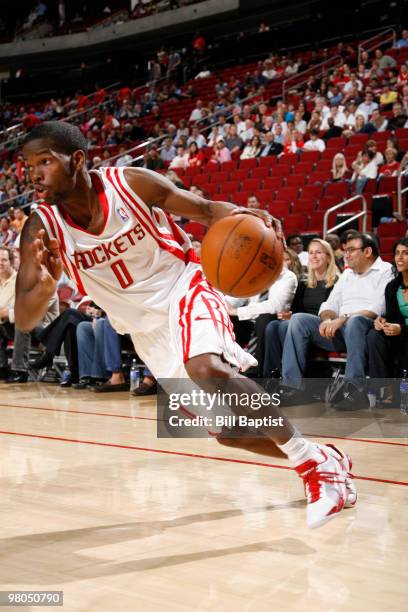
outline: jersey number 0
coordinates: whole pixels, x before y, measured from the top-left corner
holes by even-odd
[[[118,280],[121,287],[124,289],[128,287],[133,283],[133,279],[124,261],[120,259],[115,262],[111,264],[111,268]]]

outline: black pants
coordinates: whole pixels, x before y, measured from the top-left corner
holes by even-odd
[[[368,371],[370,378],[377,379],[391,378],[395,376],[400,376],[403,369],[408,370],[408,341],[400,336],[391,337],[373,329],[367,333],[368,361],[369,366]],[[395,369],[395,363],[396,363],[398,372]]]
[[[78,353],[76,331],[78,324],[83,321],[92,321],[89,316],[75,309],[68,308],[39,334],[38,339],[46,348],[47,352],[54,356],[59,355],[63,342],[66,357],[71,371],[71,377],[73,382],[78,381],[79,376]]]

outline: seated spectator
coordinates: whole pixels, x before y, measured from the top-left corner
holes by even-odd
[[[289,270],[293,272],[298,280],[299,282],[303,278],[304,274],[304,269],[299,258],[297,254],[293,249],[286,247],[284,250],[283,260],[284,264]]]
[[[319,136],[319,129],[313,128],[310,132],[310,139],[304,145],[303,149],[306,151],[318,151],[322,152],[325,150],[326,146],[323,140]]]
[[[331,138],[338,137],[342,135],[343,131],[342,127],[338,126],[335,125],[334,118],[332,117],[328,117],[327,124],[328,124],[328,128],[324,135],[323,134],[323,139],[325,142]]]
[[[327,300],[339,275],[336,267],[334,255],[329,243],[320,239],[314,239],[309,243],[308,252],[308,273],[307,280],[300,280],[290,310],[277,312],[277,320],[268,323],[265,334],[265,355],[263,377],[269,377],[273,371],[281,370],[281,364],[282,352],[285,338],[291,316],[297,312],[309,313],[317,317],[321,303]]]
[[[408,47],[408,30],[404,29],[401,33],[401,38],[397,41],[395,42],[394,47],[394,48],[398,49],[402,49]]]
[[[375,154],[371,151],[363,151],[355,162],[353,162],[352,167],[354,171],[351,179],[355,184],[355,193],[362,193],[368,179],[373,179],[377,178],[378,170],[378,166],[375,160]]]
[[[196,106],[192,111],[189,118],[189,122],[198,122],[204,118],[204,107],[203,103],[201,99],[196,100]]]
[[[404,112],[401,103],[395,102],[392,107],[392,117],[388,123],[388,130],[394,130],[405,127],[407,120],[407,116]]]
[[[373,112],[368,123],[366,124],[365,129],[366,133],[381,132],[387,130],[388,122],[387,118],[382,115],[378,109],[373,111]]]
[[[196,126],[192,128],[191,135],[187,138],[187,143],[188,147],[193,141],[196,144],[198,149],[205,147],[207,143],[204,135],[200,133],[200,128]]]
[[[89,321],[100,316],[100,310],[93,304],[89,298],[84,297],[78,305],[74,308],[68,308],[41,331],[38,335],[38,339],[46,349],[33,365],[33,369],[41,370],[52,365],[54,357],[60,354],[62,345],[64,345],[64,351],[68,364],[67,374],[60,383],[62,387],[69,387],[74,383],[78,383],[79,377],[78,354],[76,332],[76,328],[81,321]]]
[[[383,70],[388,70],[386,69],[394,68],[398,65],[396,61],[392,56],[384,54],[383,53],[380,49],[376,49],[375,52],[375,56],[376,60],[378,60],[380,68]]]
[[[237,128],[235,124],[229,125],[229,127],[224,137],[225,144],[226,146],[232,154],[237,152],[241,150],[243,146],[243,141],[240,137],[237,132]]]
[[[264,348],[264,334],[266,325],[272,320],[278,312],[288,310],[294,296],[298,283],[295,274],[284,266],[282,272],[278,278],[267,291],[260,295],[255,296],[245,301],[246,305],[238,305],[243,302],[232,298],[227,298],[228,309],[231,316],[236,316],[240,321],[255,320],[255,325],[256,349],[254,352],[258,361],[259,374],[263,372]]]
[[[395,136],[393,136],[386,140],[386,148],[392,148],[396,150],[397,151],[396,160],[399,162],[401,162],[405,154],[405,151],[401,150],[398,140]]]
[[[345,157],[343,153],[338,153],[334,155],[332,163],[331,174],[330,181],[335,182],[342,181],[350,178],[350,172],[347,166]]]
[[[177,153],[176,155],[171,162],[169,166],[169,168],[180,168],[184,169],[188,167],[189,161],[189,154],[187,150],[182,146],[177,146]]]
[[[211,162],[215,163],[219,163],[221,164],[226,162],[231,161],[231,154],[228,148],[227,148],[223,139],[219,139],[216,144],[214,148],[214,153],[210,160]]]
[[[335,408],[339,410],[354,410],[369,406],[368,399],[365,392],[366,376],[366,337],[370,329],[374,328],[374,319],[384,313],[385,308],[384,289],[392,277],[392,268],[390,264],[381,260],[377,242],[370,234],[356,234],[347,241],[344,251],[348,267],[341,275],[327,301],[323,302],[319,309],[319,316],[303,313],[294,314],[290,320],[284,344],[282,359],[282,373],[284,385],[290,388],[286,399],[288,403],[305,401],[301,391],[304,385],[302,378],[305,371],[308,347],[312,344],[328,351],[347,351],[345,378],[349,388]]]
[[[341,273],[344,269],[344,253],[342,247],[341,241],[338,235],[334,233],[326,235],[326,240],[330,245],[334,253],[335,261],[336,265]]]
[[[397,151],[393,148],[389,147],[385,150],[385,163],[379,167],[379,176],[397,176],[400,164],[396,159],[397,155]]]
[[[16,272],[13,267],[13,251],[5,246],[0,247],[0,380],[6,379],[9,373],[8,368],[8,363],[6,350],[9,339],[13,337],[13,330],[11,326],[10,320],[14,321],[13,316],[14,310],[15,292]]]
[[[364,100],[357,108],[357,113],[364,116],[366,123],[369,118],[376,109],[378,109],[378,103],[374,101],[374,97],[372,91],[367,91],[365,95]]]
[[[406,64],[402,64],[398,75],[397,83],[398,87],[403,87],[403,86],[408,84],[408,67]]]
[[[394,247],[395,264],[398,275],[385,286],[385,309],[384,316],[378,316],[374,322],[374,328],[369,331],[367,337],[368,359],[368,372],[374,392],[384,384],[379,379],[391,378],[395,375],[394,364],[396,360],[398,370],[397,375],[401,377],[403,369],[408,370],[408,237],[399,240]],[[385,403],[391,402],[391,398],[386,398]]]
[[[295,130],[291,131],[288,130],[285,137],[285,141],[283,150],[282,154],[288,155],[292,155],[297,153],[303,149],[305,145],[304,144],[303,137],[301,133]]]
[[[298,109],[295,113],[294,120],[294,125],[295,129],[303,135],[306,133],[307,129],[307,124],[305,120],[304,121],[302,112]]]
[[[382,154],[382,153],[377,150],[377,143],[375,140],[371,139],[365,143],[363,150],[369,152],[371,151],[374,155],[374,160],[377,165],[377,166],[381,166],[384,162],[384,158]]]
[[[257,209],[261,209],[263,207],[262,206],[256,195],[253,194],[248,197],[246,205],[249,208]]]
[[[261,146],[261,142],[259,136],[254,136],[251,141],[251,143],[246,145],[240,156],[240,160],[254,158],[259,156],[261,152],[262,147]]]
[[[306,267],[308,263],[308,252],[304,250],[302,238],[300,234],[292,234],[286,237],[286,241],[287,247],[295,252],[299,259],[302,266]]]
[[[398,97],[398,92],[391,90],[389,84],[385,84],[382,89],[382,92],[379,99],[382,110],[389,110],[392,108],[392,104],[396,101]]]
[[[174,145],[172,144],[172,140],[169,136],[164,139],[163,145],[160,151],[160,155],[162,160],[165,162],[170,162],[175,158],[176,154],[176,149]]]
[[[13,230],[16,234],[21,234],[21,232],[28,217],[21,208],[15,208],[14,211],[14,220],[10,222],[10,225]]]
[[[0,221],[0,247],[12,247],[15,239],[15,235],[12,229],[11,230],[9,219],[6,217],[2,217]]]
[[[202,151],[198,148],[197,143],[193,141],[193,142],[190,143],[189,148],[188,167],[199,167],[203,165],[204,159],[204,155]]]
[[[364,115],[360,114],[357,114],[355,118],[355,124],[353,129],[354,133],[358,134],[361,133],[366,133],[366,121]]]
[[[143,167],[147,169],[155,171],[164,168],[164,163],[160,155],[158,148],[156,144],[151,144],[144,154],[144,160]]]
[[[121,156],[117,158],[116,162],[116,166],[118,167],[122,167],[131,166],[133,162],[133,157],[130,153],[126,153],[126,148],[124,147],[120,147],[119,151],[120,155]]]
[[[72,384],[73,388],[80,389],[88,388],[96,392],[109,392],[129,390],[129,386],[126,382],[122,368],[121,347],[120,337],[112,327],[107,317],[102,317],[91,322],[87,321],[80,322],[76,329],[78,350],[79,368],[79,382]]]
[[[275,138],[272,132],[268,132],[270,133],[265,134],[264,140],[264,144],[262,148],[260,153],[260,157],[263,157],[271,155],[278,155],[282,153],[284,147],[280,143],[275,141]]]

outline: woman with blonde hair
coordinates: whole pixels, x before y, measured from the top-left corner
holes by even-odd
[[[292,314],[297,313],[304,313],[317,316],[320,306],[329,296],[339,276],[338,270],[336,266],[334,253],[329,243],[319,238],[315,238],[309,243],[308,252],[309,261],[308,265],[307,278],[299,282],[290,310],[277,313],[277,320],[269,322],[265,332],[265,348],[263,377],[276,376],[276,372],[281,370],[281,364],[284,342]]]
[[[332,162],[331,177],[331,181],[334,182],[345,180],[349,178],[350,172],[347,166],[345,157],[343,153],[336,153],[333,158]]]

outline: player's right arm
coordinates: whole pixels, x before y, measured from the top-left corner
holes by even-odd
[[[20,255],[21,261],[16,281],[15,318],[16,327],[25,332],[32,330],[41,321],[47,310],[49,300],[56,291],[57,282],[62,272],[62,263],[60,258],[58,244],[55,239],[49,238],[41,220],[36,213],[32,213],[30,217],[25,224],[20,239]]]

